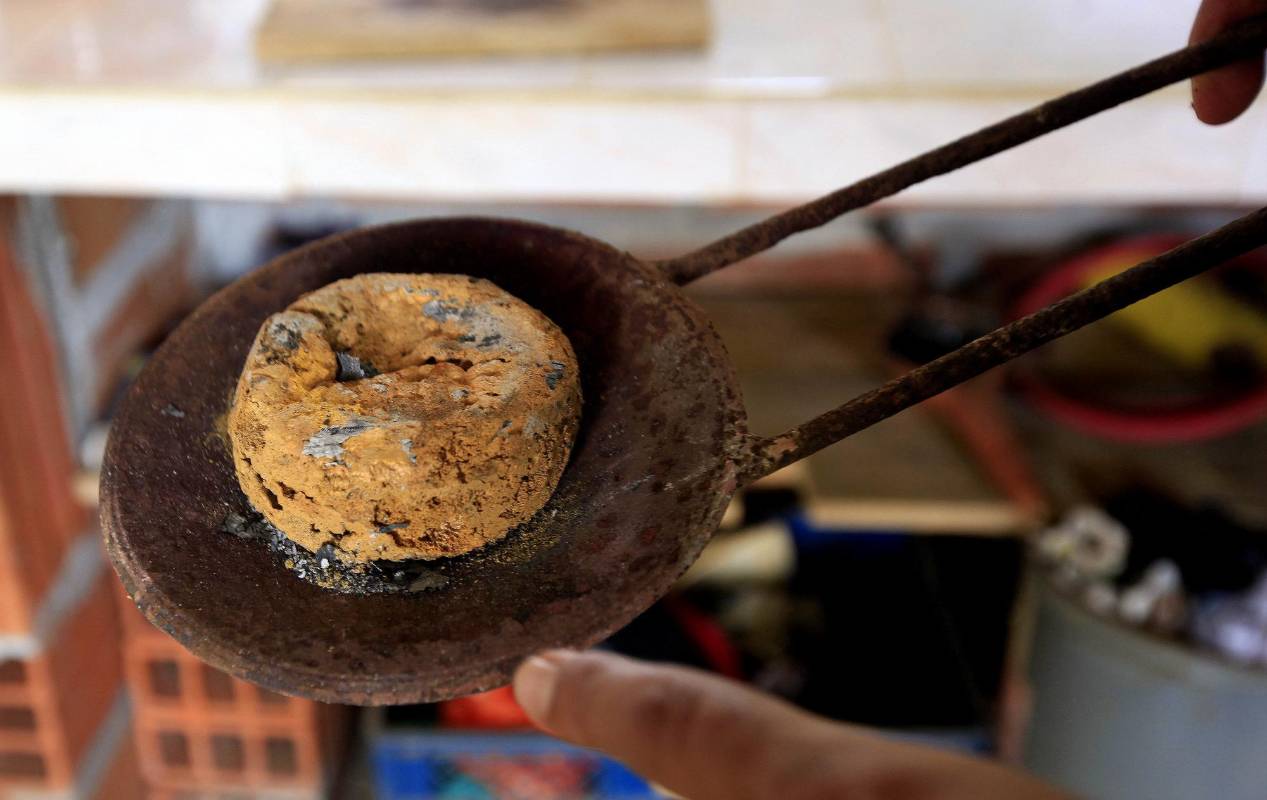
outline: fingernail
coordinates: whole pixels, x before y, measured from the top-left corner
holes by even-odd
[[[570,655],[567,651],[552,651],[530,657],[519,666],[514,675],[513,688],[515,699],[533,721],[544,727],[554,696],[561,662]]]

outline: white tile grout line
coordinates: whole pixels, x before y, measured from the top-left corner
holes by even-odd
[[[66,370],[66,365],[74,364],[73,350],[62,329],[63,320],[70,312],[68,307],[70,266],[63,236],[53,234],[57,229],[55,206],[50,198],[32,196],[21,198],[18,206],[17,235],[19,265],[26,272],[30,289],[38,296],[34,305],[55,350],[54,356],[59,363],[56,373],[60,422],[70,442],[78,439],[74,399],[76,394],[70,390],[75,388],[78,373]]]
[[[78,608],[94,586],[97,576],[105,566],[98,534],[91,530],[80,535],[63,558],[58,574],[52,587],[37,610],[30,633],[0,636],[0,662],[13,659],[29,660],[38,656],[51,644],[60,626],[72,612]]]
[[[191,212],[189,202],[182,199],[166,199],[153,204],[137,219],[130,223],[128,229],[96,266],[86,285],[76,291],[74,312],[89,337],[98,336],[142,278],[164,258],[175,250]]]
[[[131,704],[126,689],[120,686],[109,711],[99,726],[87,751],[83,756],[75,778],[75,796],[86,800],[96,794],[130,733],[132,715]]]
[[[151,204],[127,229],[96,266],[86,286],[77,288],[71,265],[75,243],[63,223],[54,195],[32,194],[24,198],[22,218],[24,259],[48,301],[48,322],[63,355],[62,382],[68,386],[64,401],[71,407],[69,422],[75,441],[92,417],[90,406],[98,376],[93,344],[135,287],[179,244],[185,222],[192,217],[188,200],[168,199]]]
[[[96,795],[130,735],[130,724],[133,716],[129,698],[125,689],[120,688],[116,694],[110,708],[98,726],[82,756],[71,787],[51,790],[15,788],[3,796],[8,800],[88,800]]]

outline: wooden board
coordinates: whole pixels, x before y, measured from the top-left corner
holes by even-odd
[[[707,0],[275,0],[255,39],[260,58],[273,61],[326,60],[422,56],[567,53],[620,49],[701,47],[708,39]]]

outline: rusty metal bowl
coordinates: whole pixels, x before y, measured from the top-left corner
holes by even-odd
[[[481,219],[442,219],[384,226],[329,238],[285,255],[207,301],[164,343],[133,387],[114,424],[103,477],[103,514],[109,550],[126,588],[148,617],[210,663],[269,688],[327,701],[372,704],[430,701],[502,685],[519,659],[545,645],[589,645],[623,625],[665,592],[708,542],[735,487],[734,444],[743,432],[743,411],[723,346],[702,312],[654,270],[605,244],[567,231],[527,223]],[[546,507],[509,537],[468,555],[436,562],[448,582],[443,589],[417,594],[337,594],[300,580],[278,566],[259,542],[239,540],[220,531],[229,513],[252,513],[237,485],[222,422],[250,343],[266,317],[314,288],[386,265],[397,271],[458,273],[487,278],[550,316],[572,340],[581,368],[586,405],[569,467]]]
[[[1267,43],[1267,23],[1260,18],[1206,44],[1184,50],[1034,109],[677,259],[651,265],[578,233],[513,220],[443,219],[382,226],[328,238],[285,255],[215,295],[190,316],[161,347],[130,390],[113,424],[102,475],[102,517],[107,549],[130,596],[150,620],[215,667],[277,691],[330,702],[376,704],[433,701],[503,685],[520,659],[547,646],[588,646],[622,626],[667,591],[708,542],[736,488],[1058,336],[1267,241],[1267,210],[1253,214],[977,340],[778,437],[750,437],[733,370],[715,330],[676,286],[765,249],[783,239],[925,179],[990,155],[1161,86],[1244,57]],[[248,348],[264,319],[307,292],[356,273],[387,270],[466,274],[486,278],[546,313],[570,338],[581,365],[585,407],[571,461],[547,507],[504,539],[464,556],[436,561],[444,586],[412,594],[340,594],[305,582],[281,566],[261,544],[222,533],[229,515],[251,512],[236,482],[223,421]]]

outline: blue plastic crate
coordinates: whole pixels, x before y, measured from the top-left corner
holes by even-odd
[[[647,782],[617,762],[596,752],[572,746],[538,734],[477,734],[414,730],[397,730],[378,733],[370,744],[377,800],[648,800],[661,797]]]

